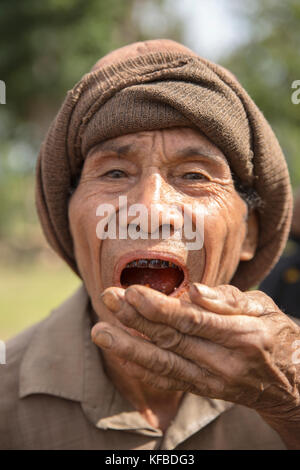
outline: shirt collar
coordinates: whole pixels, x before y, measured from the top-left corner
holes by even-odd
[[[31,394],[42,393],[48,394],[71,400],[89,404],[94,408],[104,409],[103,405],[107,402],[108,393],[113,394],[114,388],[104,372],[102,362],[100,349],[92,342],[90,334],[92,323],[89,313],[89,297],[83,284],[71,297],[56,309],[44,320],[37,326],[36,331],[27,349],[20,366],[19,397],[23,398]]]
[[[83,284],[75,294],[54,311],[37,326],[35,334],[28,347],[22,361],[20,369],[19,397],[23,398],[29,395],[43,393],[79,402],[87,418],[99,429],[111,429],[124,430],[157,437],[162,436],[162,432],[151,426],[116,389],[105,373],[100,349],[92,342],[90,334],[92,323],[89,313],[89,297]],[[230,403],[198,396],[191,394],[185,394],[177,414],[164,436],[164,445],[173,447],[208,424],[224,411],[233,405]]]
[[[84,313],[87,307],[88,298],[83,285],[75,294],[55,310],[37,326],[35,333],[25,353],[20,367],[19,394],[20,398],[37,393],[44,393],[54,395],[71,400],[82,401],[84,396],[84,379],[83,375],[84,367],[84,346],[82,333],[84,328]]]

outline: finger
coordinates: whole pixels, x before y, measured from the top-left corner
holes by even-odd
[[[122,364],[123,371],[132,377],[156,388],[167,391],[171,390],[184,391],[188,392],[192,390],[193,385],[189,384],[185,382],[167,377],[161,376],[156,375],[147,369],[135,363],[127,361]]]
[[[107,308],[113,312],[115,312],[119,310],[123,304],[124,300],[125,291],[123,288],[113,287],[107,287],[102,293],[100,297],[101,301],[104,303]]]
[[[254,295],[249,295],[251,292],[242,292],[234,286],[228,285],[223,285],[215,287],[209,287],[203,284],[195,283],[190,288],[189,294],[192,302],[206,309],[218,314],[227,315],[237,315],[260,316],[264,314],[265,310],[265,302],[261,303],[261,298]]]
[[[128,361],[133,362],[147,369],[156,375],[166,376],[173,379],[193,384],[201,391],[206,392],[211,387],[215,388],[217,383],[219,383],[218,379],[212,375],[209,371],[204,368],[196,366],[195,364],[168,351],[162,350],[153,344],[141,338],[133,337],[123,330],[107,323],[100,322],[94,326],[91,333],[93,342],[99,346],[109,350],[114,354]]]
[[[193,304],[174,298],[165,295],[156,291],[151,292],[151,289],[146,289],[142,286],[135,285],[126,289],[125,294],[125,300],[137,310],[142,316],[151,321],[169,326],[184,334],[200,337],[228,347],[235,347],[239,345],[240,339],[244,340],[245,335],[252,332],[258,328],[253,317],[222,315],[210,312]]]
[[[146,339],[150,338],[143,332],[144,328],[136,328],[133,326],[131,326],[131,321],[126,321],[127,317],[126,312],[130,313],[130,309],[134,314],[135,309],[129,304],[124,300],[124,289],[113,287],[108,287],[101,295],[101,299],[107,308],[114,313],[116,318],[123,323],[123,325],[135,330],[139,331],[139,333]],[[121,311],[124,312],[123,317],[123,321],[120,314]],[[132,334],[135,332],[131,331],[130,333]],[[141,319],[144,318],[140,316]]]
[[[127,374],[136,379],[153,387],[166,391],[174,390],[188,392],[212,398],[222,398],[224,391],[224,384],[222,380],[216,378],[212,378],[209,380],[209,384],[205,382],[197,385],[168,377],[157,375],[143,367],[131,362],[126,362],[122,364],[122,366]]]
[[[169,350],[193,362],[197,365],[202,365],[215,373],[231,377],[232,371],[237,370],[240,366],[240,357],[238,354],[234,355],[232,351],[222,346],[207,340],[196,337],[183,334],[174,328],[157,323],[152,322],[137,313],[135,309],[125,301],[123,306],[116,314],[117,318],[126,326],[130,328],[134,328],[147,337],[160,348]]]

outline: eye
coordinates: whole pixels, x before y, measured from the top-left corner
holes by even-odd
[[[128,175],[123,171],[118,169],[114,169],[105,173],[103,176],[107,176],[114,179],[119,179],[123,177],[125,177]]]
[[[188,172],[190,173],[185,173],[182,177],[183,179],[192,180],[207,180],[206,176],[201,173],[195,172]]]

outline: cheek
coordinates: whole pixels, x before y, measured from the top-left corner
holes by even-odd
[[[69,220],[70,228],[73,240],[74,250],[77,263],[79,270],[87,288],[90,293],[98,286],[100,281],[99,276],[99,255],[101,247],[101,240],[97,238],[96,230],[98,219],[96,215],[96,210],[99,204],[98,199],[82,194],[78,187],[71,200],[69,206]]]
[[[94,310],[102,321],[106,321],[120,326],[121,325],[112,313],[102,305],[99,309],[99,295],[103,290],[100,273],[100,254],[102,247],[102,240],[98,239],[96,232],[96,227],[99,219],[96,215],[96,210],[99,204],[99,198],[88,195],[81,191],[75,192],[70,202],[68,215],[70,227],[73,239],[75,256],[80,273],[90,297]]]
[[[245,204],[238,195],[224,194],[213,200],[208,202],[205,208],[204,225],[204,245],[206,256],[206,263],[203,281],[211,285],[216,285],[222,283],[228,283],[232,277],[239,263],[241,250],[246,233],[245,217],[247,209]]]
[[[218,240],[222,240],[229,237],[239,238],[244,236],[246,226],[245,222],[247,214],[247,206],[238,195],[229,191],[216,192],[216,194],[212,197],[207,197],[204,202],[196,206],[197,210],[203,213],[204,228],[205,236],[209,239]]]

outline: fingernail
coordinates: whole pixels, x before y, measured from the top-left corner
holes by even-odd
[[[110,333],[100,330],[96,333],[95,339],[98,345],[108,349],[112,346],[113,340],[113,339]]]
[[[201,296],[210,299],[216,299],[217,297],[217,295],[215,291],[209,287],[203,284],[193,284],[192,287],[197,291],[195,292],[200,293]]]
[[[118,296],[112,291],[106,291],[102,294],[101,295],[101,299],[109,310],[116,312],[120,310],[121,308],[122,303]]]

